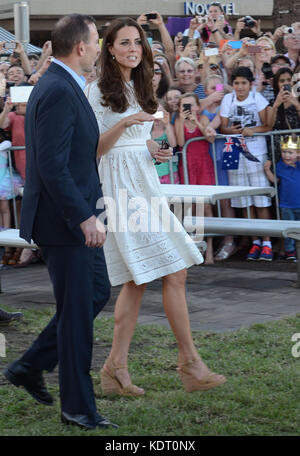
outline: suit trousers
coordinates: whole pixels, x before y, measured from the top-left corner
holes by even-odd
[[[96,410],[92,381],[89,373],[91,365],[93,341],[93,320],[110,298],[110,284],[107,272],[103,249],[80,246],[41,246],[43,256],[46,263],[53,286],[57,307],[56,314],[20,360],[27,363],[34,369],[52,371],[59,362],[59,378],[61,405],[63,411],[72,414],[88,415],[94,422]]]

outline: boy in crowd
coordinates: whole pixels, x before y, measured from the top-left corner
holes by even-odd
[[[220,110],[221,124],[221,133],[229,136],[234,135],[242,135],[245,139],[245,143],[250,153],[258,160],[254,161],[248,160],[244,155],[240,154],[238,168],[228,170],[229,185],[242,186],[267,187],[269,184],[264,172],[264,163],[267,158],[267,148],[266,139],[263,137],[252,136],[256,133],[263,133],[269,131],[269,127],[267,123],[267,111],[268,101],[259,93],[251,91],[254,78],[253,74],[249,68],[243,67],[237,67],[232,74],[232,83],[234,92],[226,95],[223,99]],[[250,206],[251,218],[270,219],[271,217],[269,209],[271,202],[270,198],[265,196],[254,196],[252,197],[244,197],[232,198],[231,203],[231,207],[243,208],[244,217],[247,217],[247,207]],[[272,261],[273,256],[271,241],[269,237],[264,237],[262,241],[258,238],[253,238],[253,244],[247,256],[247,260],[257,260]]]
[[[276,166],[276,175],[279,182],[279,204],[282,220],[300,220],[300,164],[299,160],[300,148],[300,138],[288,136],[281,138],[281,159]],[[296,260],[296,255],[295,240],[290,238],[285,238],[284,242],[285,256],[286,260]],[[275,183],[275,176],[271,170],[271,162],[267,161],[264,166],[266,175],[271,182]]]

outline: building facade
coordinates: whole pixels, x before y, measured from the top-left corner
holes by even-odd
[[[149,8],[149,0],[126,0],[125,2],[101,0],[55,0],[49,1],[43,0],[28,0],[30,11],[30,42],[40,47],[49,38],[53,25],[59,17],[71,13],[91,14],[96,18],[98,27],[118,16],[129,16],[136,18],[141,14],[156,10],[162,15],[166,21],[170,17],[181,17],[205,14],[207,7],[213,0],[205,0],[186,2],[179,0],[152,0]],[[261,19],[263,30],[271,30],[276,26],[283,24],[289,25],[293,22],[300,19],[300,0],[235,0],[231,1],[223,0],[222,4],[225,8],[230,23],[234,28],[237,18],[247,15]],[[0,26],[14,34],[14,25],[13,6],[16,1],[12,0],[0,0]]]

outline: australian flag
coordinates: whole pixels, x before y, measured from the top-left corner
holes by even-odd
[[[224,145],[222,165],[222,169],[227,170],[233,170],[238,169],[239,163],[239,157],[241,152],[248,160],[255,162],[260,162],[249,150],[245,142],[244,137],[229,137]]]

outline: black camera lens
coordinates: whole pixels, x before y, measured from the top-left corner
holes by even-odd
[[[245,22],[246,27],[251,28],[253,28],[255,26],[255,22],[253,20],[250,16],[246,16],[244,19],[244,24]]]

